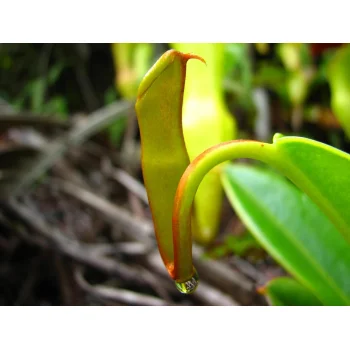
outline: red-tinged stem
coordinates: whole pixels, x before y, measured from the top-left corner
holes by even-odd
[[[177,188],[174,205],[172,222],[174,251],[174,270],[173,279],[179,282],[188,280],[193,276],[194,270],[192,262],[192,245],[191,222],[191,211],[194,198],[199,185],[206,174],[214,167],[226,161],[241,158],[249,158],[262,161],[278,168],[282,168],[278,157],[274,145],[255,141],[233,140],[235,141],[224,142],[210,148],[197,157],[187,168],[182,177]]]

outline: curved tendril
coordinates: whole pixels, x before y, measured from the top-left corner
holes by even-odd
[[[275,145],[256,141],[244,140],[235,140],[219,144],[210,148],[197,157],[187,168],[182,177],[177,188],[174,204],[172,225],[173,231],[174,257],[174,279],[177,281],[185,281],[191,279],[195,270],[192,263],[192,245],[191,222],[191,213],[193,201],[197,190],[204,176],[214,167],[224,162],[239,158],[249,158],[265,162],[282,170],[283,165],[280,161],[279,157],[275,156]]]

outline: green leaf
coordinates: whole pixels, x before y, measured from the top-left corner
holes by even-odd
[[[301,283],[312,291],[325,305],[350,305],[350,285],[348,276],[350,276],[350,263],[349,244],[330,221],[309,198],[286,179],[269,170],[240,165],[230,165],[225,168],[222,179],[227,196],[239,216],[255,237],[270,254],[276,260]],[[326,172],[323,177],[327,176]]]
[[[335,225],[344,236],[350,243],[350,216],[348,211],[350,200],[350,191],[346,190],[350,187],[350,155],[326,144],[300,137],[282,137],[278,133],[274,137],[274,144],[276,148],[275,160],[280,163],[277,167],[301,189],[311,197]]]
[[[295,280],[287,277],[281,277],[270,280],[263,289],[263,291],[272,306],[321,306],[322,304],[318,298],[309,290]]]

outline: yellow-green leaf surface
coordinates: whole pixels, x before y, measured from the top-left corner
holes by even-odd
[[[335,55],[331,60],[329,64],[328,74],[331,92],[331,106],[342,127],[347,135],[350,139],[350,45],[346,45],[346,46],[339,48]]]
[[[236,129],[235,120],[226,107],[223,88],[225,49],[224,44],[206,43],[177,43],[171,45],[174,49],[184,52],[190,52],[200,55],[206,61],[206,65],[196,61],[189,61],[186,79],[183,108],[183,129],[187,152],[191,161],[206,149],[218,143],[234,139],[236,135]],[[213,240],[218,232],[223,196],[223,192],[220,180],[220,168],[215,168],[206,175],[197,192],[194,204],[194,213],[196,220],[196,225],[193,230],[195,240],[200,243],[207,244]]]
[[[271,305],[276,306],[321,306],[323,305],[320,301],[310,290],[306,288],[295,280],[291,278],[285,277],[281,277],[270,280],[263,289],[263,294],[265,294]]]
[[[310,289],[326,305],[350,305],[350,285],[348,277],[350,273],[350,247],[348,243],[331,222],[309,198],[284,178],[271,171],[250,166],[236,165],[226,167],[222,177],[226,193],[237,213],[263,247],[288,271],[299,281]]]
[[[137,115],[141,138],[142,162],[143,177],[147,192],[160,253],[169,273],[173,278],[173,259],[172,212],[174,197],[178,183],[189,162],[184,140],[182,126],[182,107],[187,61],[198,56],[183,54],[174,50],[170,50],[163,55],[148,72],[139,86],[136,108]]]

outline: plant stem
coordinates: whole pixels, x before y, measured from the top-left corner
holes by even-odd
[[[187,280],[193,275],[192,256],[191,212],[194,198],[200,184],[205,175],[213,168],[221,163],[238,158],[250,158],[262,161],[274,166],[280,167],[279,157],[275,156],[276,151],[274,145],[255,141],[249,141],[235,140],[219,144],[210,148],[199,156],[188,166],[179,183],[175,197],[173,213],[173,224],[174,264],[174,279],[180,281]]]

